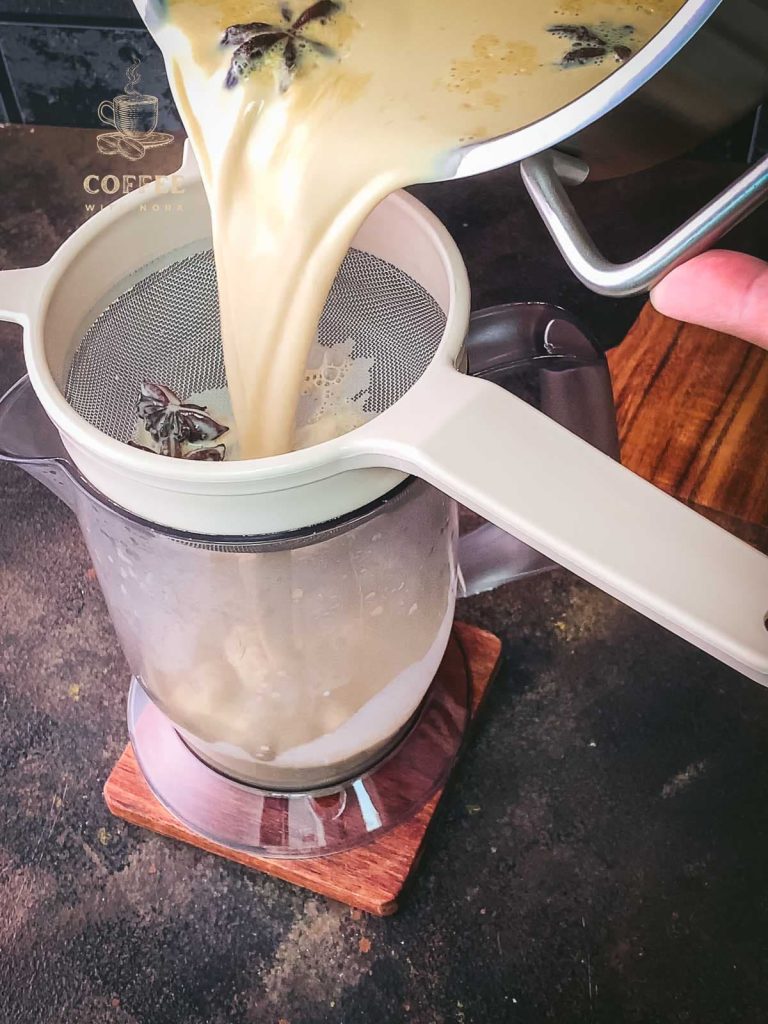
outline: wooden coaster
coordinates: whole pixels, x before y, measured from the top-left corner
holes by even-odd
[[[191,831],[161,805],[151,791],[137,764],[132,747],[129,743],[105,784],[104,795],[109,810],[118,817],[171,838],[181,840],[207,851],[379,916],[388,916],[396,911],[401,893],[419,858],[428,828],[445,789],[445,783],[413,818],[365,846],[323,858],[295,860],[265,858],[235,850],[213,842]],[[471,687],[471,721],[475,718],[498,668],[501,651],[500,639],[487,632],[458,622],[454,626],[454,643],[450,643],[439,672],[469,672]]]

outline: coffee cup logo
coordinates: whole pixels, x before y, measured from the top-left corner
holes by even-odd
[[[127,70],[125,91],[112,99],[101,102],[98,109],[98,117],[104,125],[111,127],[112,131],[99,134],[97,140],[98,151],[104,155],[119,155],[133,161],[141,160],[148,149],[166,145],[173,140],[173,135],[156,131],[158,120],[158,99],[154,96],[143,94],[138,90],[140,62],[137,58]]]

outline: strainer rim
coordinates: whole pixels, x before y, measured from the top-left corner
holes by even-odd
[[[159,483],[220,486],[283,480],[302,475],[307,481],[324,479],[323,466],[332,467],[332,474],[337,473],[350,437],[378,422],[397,406],[397,401],[369,423],[345,435],[302,449],[281,455],[216,463],[166,459],[132,447],[101,432],[73,409],[57,384],[48,366],[45,349],[45,325],[52,298],[65,271],[94,237],[106,227],[107,220],[131,216],[146,199],[142,188],[121,198],[87,221],[65,241],[41,271],[45,271],[35,308],[24,318],[24,347],[28,375],[39,400],[65,440],[92,456],[103,458],[113,467],[138,479]],[[412,220],[425,230],[448,281],[448,299],[445,329],[431,362],[454,362],[462,347],[469,319],[470,297],[466,268],[457,245],[445,226],[427,206],[402,189],[388,195],[382,203],[399,204]],[[201,184],[199,175],[187,181],[191,185]]]

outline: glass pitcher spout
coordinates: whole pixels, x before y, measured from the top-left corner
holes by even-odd
[[[18,465],[48,488],[72,509],[78,487],[77,472],[70,460],[56,429],[44,411],[33,389],[28,377],[24,375],[0,400],[0,461]]]

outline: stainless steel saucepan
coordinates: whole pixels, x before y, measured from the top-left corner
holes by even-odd
[[[683,152],[737,120],[768,96],[768,0],[689,0],[665,27],[631,60],[583,96],[550,115],[516,132],[457,150],[444,168],[444,179],[462,177],[519,162],[524,183],[560,251],[577,277],[596,293],[621,297],[646,291],[674,267],[709,247],[768,197],[768,156],[755,165],[729,188],[648,253],[625,264],[613,265],[599,253],[568,197],[565,185],[618,176],[644,169]]]
[[[677,265],[706,249],[768,197],[768,156],[650,252],[622,265],[611,264],[599,253],[571,203],[564,186],[621,175],[644,169],[685,151],[739,119],[768,95],[768,0],[688,0],[658,34],[625,64],[581,97],[525,128],[481,143],[466,146],[448,154],[435,179],[452,180],[519,162],[525,185],[567,263],[582,282],[596,293],[622,297],[646,291]],[[165,17],[165,0],[133,0],[150,31],[155,32]]]

